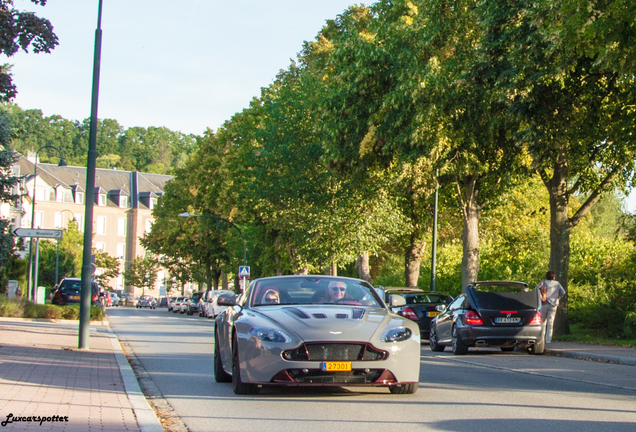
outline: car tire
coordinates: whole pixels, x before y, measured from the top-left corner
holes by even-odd
[[[232,384],[234,393],[238,395],[251,395],[258,394],[260,390],[257,386],[253,384],[243,383],[241,379],[240,372],[240,366],[238,348],[238,341],[236,335],[234,335],[232,347]]]
[[[514,351],[515,347],[514,346],[512,347],[500,347],[501,351],[504,352],[510,352]]]
[[[537,343],[533,345],[528,346],[527,351],[529,354],[534,355],[543,355],[545,351],[545,339],[542,337],[540,342]]]
[[[389,389],[392,394],[413,394],[417,391],[418,387],[418,383],[410,383],[406,384],[402,384],[391,386],[390,385]]]
[[[218,337],[215,331],[215,337],[214,360],[214,377],[216,382],[223,383],[232,381],[232,376],[224,371],[220,354]]]
[[[431,328],[429,338],[429,346],[432,352],[442,352],[445,350],[445,346],[439,344],[437,340],[436,330],[432,326]]]
[[[452,348],[453,354],[458,355],[465,355],[468,351],[468,346],[462,341],[461,337],[458,333],[457,327],[453,325],[452,334]]]

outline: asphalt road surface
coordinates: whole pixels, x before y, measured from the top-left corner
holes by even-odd
[[[165,399],[191,431],[354,431],[368,432],[405,430],[464,431],[636,431],[636,367],[547,356],[531,356],[522,352],[503,353],[497,350],[482,349],[463,356],[455,356],[450,353],[432,353],[426,344],[422,345],[420,387],[415,395],[392,395],[386,388],[266,388],[258,396],[235,396],[230,384],[215,382],[213,376],[213,320],[171,313],[164,308],[157,309],[109,308],[107,313],[111,326],[121,341],[131,348]]]

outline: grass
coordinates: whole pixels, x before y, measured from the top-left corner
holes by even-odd
[[[72,320],[79,320],[80,304],[74,305],[61,306],[49,304],[39,305],[25,299],[9,299],[4,295],[0,295],[0,317],[25,318],[63,319]],[[90,316],[90,320],[103,320],[104,316],[104,312],[99,306],[91,306]]]
[[[554,341],[587,343],[592,344],[630,347],[636,347],[636,339],[631,339],[609,338],[605,337],[594,330],[582,327],[580,324],[571,324],[570,329],[571,333],[568,335],[564,335],[552,338]]]

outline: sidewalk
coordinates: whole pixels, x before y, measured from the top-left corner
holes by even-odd
[[[579,359],[606,362],[627,365],[636,366],[636,348],[587,344],[583,343],[565,342],[553,342],[546,345],[546,349],[545,353],[548,355],[554,355]]]
[[[107,324],[90,324],[89,350],[77,349],[79,325],[77,321],[53,322],[0,318],[0,420],[4,430],[19,431],[35,430],[76,431],[139,431],[146,432],[163,431],[161,424],[144,397],[134,374],[121,350],[118,340]],[[14,422],[4,424],[10,414]]]

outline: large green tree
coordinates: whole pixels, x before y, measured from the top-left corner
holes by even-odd
[[[47,19],[38,17],[34,12],[20,11],[15,8],[13,0],[0,0],[0,53],[10,58],[20,50],[28,53],[30,48],[35,53],[48,53],[58,45],[58,38],[53,32],[53,27]],[[16,96],[17,90],[12,81],[9,64],[0,65],[0,100],[9,101]],[[44,6],[47,0],[30,0],[35,4]]]

